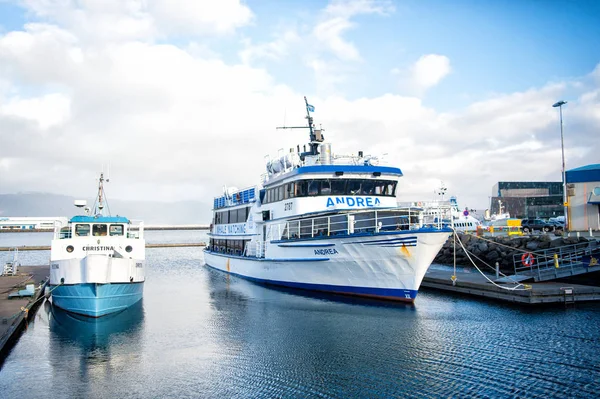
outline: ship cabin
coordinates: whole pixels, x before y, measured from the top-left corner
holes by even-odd
[[[130,220],[125,217],[115,216],[117,217],[103,216],[75,216],[71,218],[66,226],[57,226],[54,239],[88,238],[91,237],[112,237],[139,238],[142,231],[141,227],[133,232]]]
[[[209,249],[215,252],[237,255],[243,254],[247,244],[255,234],[256,228],[253,222],[252,209],[257,200],[256,192],[256,188],[252,187],[237,191],[238,189],[228,190],[221,196],[214,199],[213,210],[213,218],[210,230],[210,234]]]
[[[261,189],[249,188],[241,191],[228,193],[214,200],[213,219],[208,250],[239,256],[252,255],[247,248],[249,242],[276,242],[334,236],[364,234],[374,234],[385,231],[411,230],[423,227],[424,222],[422,212],[417,206],[399,209],[396,197],[398,180],[402,175],[401,170],[393,167],[366,165],[331,165],[298,166],[287,173],[265,180]]]

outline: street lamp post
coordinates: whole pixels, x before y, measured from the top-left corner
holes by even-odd
[[[562,173],[563,195],[563,200],[565,223],[565,231],[569,231],[568,218],[567,193],[566,180],[565,164],[564,149],[563,126],[562,113],[562,106],[568,103],[561,100],[552,105],[555,107],[559,107],[560,124],[561,140],[562,162]]]

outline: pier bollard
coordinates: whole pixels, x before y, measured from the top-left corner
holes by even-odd
[[[495,266],[496,278],[499,278],[499,262],[495,262]]]

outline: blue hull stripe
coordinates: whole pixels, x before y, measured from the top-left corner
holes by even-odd
[[[345,243],[348,244],[365,244],[369,245],[374,244],[391,243],[402,242],[417,242],[417,238],[416,236],[412,236],[410,237],[399,237],[381,240],[376,240],[364,241]]]
[[[256,283],[268,285],[273,285],[306,290],[325,292],[329,293],[373,297],[402,301],[413,302],[418,292],[417,290],[366,287],[346,286],[319,284],[302,283],[263,279],[251,277],[235,273],[223,271],[228,274],[236,276]],[[222,271],[208,264],[205,264],[209,267]]]
[[[401,244],[408,245],[412,245],[416,246],[418,241],[414,240],[408,240],[406,241],[390,241],[378,243],[364,243],[364,245],[371,246],[377,246],[396,245],[403,245]]]
[[[102,284],[89,283],[81,284],[54,286],[50,286],[53,304],[58,307],[67,311],[78,314],[91,317],[99,317],[123,310],[139,301],[142,297],[143,293],[143,282],[137,283],[124,283]]]
[[[214,255],[229,258],[241,259],[248,260],[256,261],[279,262],[300,262],[329,261],[331,258],[261,258],[249,256],[243,256],[228,254],[224,254],[216,252],[213,252],[207,249],[203,251]]]
[[[410,235],[426,233],[452,233],[452,229],[448,228],[429,228],[425,227],[417,230],[396,230],[386,231],[382,230],[380,233],[368,232],[363,232],[351,234],[338,234],[327,236],[321,236],[280,240],[272,240],[269,242],[275,244],[284,243],[290,243],[304,241],[329,240],[333,240],[360,237],[367,237],[365,236],[376,238],[380,236],[399,235]]]
[[[294,248],[299,247],[297,248],[304,247],[331,247],[336,245],[332,243],[328,243],[330,244],[278,244],[279,247],[287,247]]]

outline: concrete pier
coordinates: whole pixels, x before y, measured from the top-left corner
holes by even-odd
[[[451,278],[453,271],[447,271],[429,270],[426,274],[421,286],[427,288],[435,289],[511,302],[526,304],[571,303],[585,301],[600,301],[600,287],[591,286],[554,281],[533,283],[527,282],[521,283],[532,288],[524,290],[522,286],[517,290],[509,290],[498,287],[489,282],[476,270],[469,273],[465,272],[457,272],[457,284],[453,285]],[[515,287],[514,283],[507,284],[503,282],[503,287]],[[494,275],[488,276],[492,281],[496,280]]]
[[[34,315],[37,308],[43,301],[43,292],[48,279],[49,271],[48,266],[20,266],[17,271],[19,275],[13,276],[0,276],[0,368],[6,357],[16,342],[29,321]],[[33,297],[15,298],[11,299],[7,298],[10,293],[24,289],[26,284],[34,284],[36,289]]]

